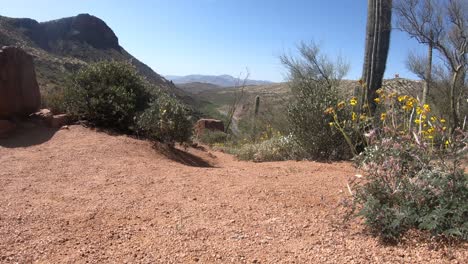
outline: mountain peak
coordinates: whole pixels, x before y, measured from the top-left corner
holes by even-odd
[[[200,83],[213,84],[222,87],[231,87],[241,85],[244,81],[243,79],[237,78],[227,74],[219,75],[210,75],[193,74],[193,75],[181,76],[177,76],[169,75],[164,77],[172,81],[176,84]],[[251,80],[246,80],[246,85],[260,85],[271,84],[274,82],[257,80]]]
[[[104,21],[99,18],[89,14],[80,14],[76,16],[58,19],[39,23],[35,20],[27,18],[16,19],[12,19],[13,23],[16,27],[21,28],[25,35],[29,37],[34,43],[43,49],[51,51],[63,49],[62,43],[71,41],[89,45],[97,49],[120,49],[118,39],[113,31]]]

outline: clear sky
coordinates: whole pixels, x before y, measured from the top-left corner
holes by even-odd
[[[85,13],[94,15],[104,20],[114,31],[118,37],[121,46],[162,75],[215,74],[230,74],[235,76],[249,67],[251,78],[275,81],[283,81],[286,72],[279,62],[278,56],[284,53],[294,52],[296,45],[301,41],[314,41],[321,44],[323,50],[330,56],[342,55],[350,62],[351,68],[347,78],[358,79],[361,75],[363,59],[367,1],[363,0],[69,0],[0,0],[0,15],[12,17],[26,17],[44,21]],[[405,34],[394,30],[392,34],[386,77],[393,77],[397,72],[402,77],[416,78],[406,70],[405,60],[409,51],[424,52],[424,48]]]

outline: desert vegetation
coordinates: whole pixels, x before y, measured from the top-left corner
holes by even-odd
[[[277,84],[256,81],[250,86],[248,76],[225,80],[231,87],[190,82],[180,89],[125,52],[112,30],[100,19],[87,15],[41,23],[31,20],[0,18],[0,42],[25,44],[37,60],[39,82],[47,87],[42,89],[42,106],[51,110],[4,119],[16,129],[16,119],[22,133],[0,140],[0,161],[6,166],[0,173],[0,196],[8,206],[0,209],[0,235],[8,238],[0,246],[0,260],[39,260],[47,247],[42,233],[47,233],[52,249],[48,256],[62,261],[61,248],[79,254],[68,259],[107,261],[111,258],[137,262],[228,262],[246,263],[248,258],[257,264],[256,251],[264,250],[262,258],[273,263],[286,259],[290,262],[307,262],[325,256],[337,262],[377,262],[406,261],[407,248],[417,253],[419,262],[433,261],[427,252],[435,255],[434,261],[467,258],[468,229],[467,119],[468,113],[468,7],[463,0],[369,0],[362,74],[360,80],[345,80],[350,68],[345,57],[325,53],[323,47],[315,42],[300,42],[292,53],[285,53],[277,58],[286,72],[285,82]],[[409,52],[406,67],[422,80],[384,79],[392,30],[399,30],[418,41],[425,54]],[[57,118],[59,113],[73,121],[71,126],[47,127],[44,120]],[[81,21],[82,32],[74,30],[76,39],[60,39],[62,33],[70,29],[71,21]],[[58,27],[61,32],[39,39],[28,37],[22,33],[40,29],[39,33],[48,32]],[[99,26],[108,39],[100,39],[98,34],[86,34],[92,25]],[[20,249],[8,246],[15,243],[26,246]],[[152,250],[164,244],[162,251]],[[83,243],[92,247],[81,250]]]
[[[171,143],[176,142],[184,143],[190,140],[192,123],[189,109],[175,98],[156,88],[152,87],[143,80],[132,65],[120,62],[108,62],[104,61],[93,64],[83,68],[71,77],[65,89],[58,94],[53,95],[54,102],[57,106],[77,120],[87,121],[94,126],[111,129],[144,137],[152,140]]]
[[[212,136],[201,140],[235,155],[241,160],[266,161],[295,160],[341,160],[352,159],[360,172],[347,186],[353,202],[353,214],[364,218],[371,231],[386,241],[398,241],[404,233],[411,229],[426,230],[434,236],[467,240],[467,230],[468,209],[465,203],[468,193],[468,179],[463,166],[467,146],[466,119],[466,102],[462,102],[467,88],[465,84],[468,46],[466,39],[466,6],[459,1],[438,2],[429,0],[395,1],[393,8],[392,1],[369,1],[365,55],[363,77],[354,86],[342,86],[342,78],[347,74],[348,66],[343,58],[331,59],[320,51],[320,47],[314,43],[300,43],[296,56],[283,55],[279,58],[289,74],[287,86],[290,90],[290,97],[282,111],[275,112],[277,116],[286,116],[280,124],[262,126],[259,111],[261,97],[252,95],[245,101],[250,108],[240,132],[221,137]],[[424,80],[421,90],[408,91],[398,87],[384,85],[383,80],[390,38],[392,10],[396,11],[397,27],[428,47],[428,57],[409,54],[408,68]],[[229,119],[238,107],[240,98],[234,93]],[[438,52],[439,64],[433,65],[432,58],[433,48]],[[244,96],[246,88],[242,87],[238,93]]]

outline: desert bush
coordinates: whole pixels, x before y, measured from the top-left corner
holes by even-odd
[[[257,162],[276,161],[293,160],[298,159],[302,159],[305,155],[304,151],[298,142],[293,135],[283,136],[278,134],[266,139],[261,139],[262,141],[255,143],[246,143],[237,148],[232,152],[241,160],[252,160]]]
[[[225,140],[228,140],[228,134],[225,133],[221,131],[213,131],[206,129],[198,139],[200,142],[211,146],[215,144],[223,143],[227,141]]]
[[[181,143],[190,141],[190,138],[192,134],[192,123],[189,109],[175,98],[171,96],[161,92],[157,96],[149,105],[149,106],[139,117],[137,121],[138,133],[150,139],[170,143],[179,142]]]
[[[309,45],[303,43],[299,47],[299,58],[295,58],[284,56],[281,58],[283,63],[289,71],[290,86],[293,95],[293,99],[289,106],[288,115],[290,129],[295,138],[305,151],[305,158],[312,159],[328,160],[333,159],[343,159],[351,157],[349,150],[343,138],[339,132],[330,128],[328,124],[332,121],[330,117],[324,114],[329,105],[336,104],[340,101],[340,96],[338,90],[341,78],[347,73],[348,66],[339,59],[335,62],[332,61],[325,56],[321,54],[319,48],[315,44]]]
[[[64,90],[59,88],[49,90],[41,92],[41,106],[42,108],[46,108],[50,110],[54,113],[65,113],[66,109],[64,99]]]
[[[343,133],[351,149],[356,153],[353,141],[349,135],[353,131],[363,135],[364,151],[356,155],[355,160],[358,167],[363,170],[364,176],[358,175],[351,185],[357,215],[362,216],[372,232],[387,241],[397,241],[408,230],[413,228],[430,231],[434,235],[442,235],[466,240],[468,236],[468,206],[465,201],[468,197],[468,179],[460,163],[466,149],[466,132],[458,130],[454,133],[449,133],[445,119],[432,114],[430,104],[420,105],[419,100],[413,97],[379,89],[378,96],[375,100],[377,104],[377,111],[372,117],[366,105],[362,105],[356,97],[326,110],[334,119],[331,125]],[[337,114],[342,111],[351,113],[351,120],[341,120]]]
[[[65,89],[63,95],[64,105],[67,112],[77,118],[86,120],[97,126],[115,129],[127,132],[135,130],[135,120],[139,113],[147,107],[149,96],[146,90],[145,85],[133,66],[129,64],[120,62],[109,62],[108,61],[91,64],[77,72],[71,79]]]

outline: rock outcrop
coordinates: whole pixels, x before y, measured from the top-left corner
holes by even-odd
[[[224,124],[221,120],[211,119],[199,119],[194,126],[195,134],[197,137],[202,135],[203,134],[205,130],[215,131],[219,131],[224,132]]]
[[[0,138],[4,138],[7,137],[15,130],[16,126],[14,123],[8,120],[0,120]]]
[[[120,50],[120,48],[117,37],[112,30],[104,21],[94,16],[87,14],[81,14],[74,17],[64,18],[40,23],[32,19],[25,18],[13,20],[15,26],[23,29],[25,35],[26,35],[39,46],[44,49],[49,51],[58,49],[58,47],[69,41],[76,41],[80,43],[86,43],[91,46],[98,49],[115,49]]]
[[[44,93],[57,88],[62,88],[66,75],[74,72],[89,63],[105,60],[129,62],[134,65],[140,74],[153,86],[176,95],[187,103],[193,103],[192,99],[183,91],[154,71],[147,65],[137,59],[120,46],[118,38],[113,30],[102,20],[95,16],[88,14],[78,14],[80,15],[42,22],[27,18],[12,18],[0,16],[0,45],[21,46],[29,53],[34,55],[38,80]]]
[[[3,47],[0,51],[0,119],[2,118],[7,119],[16,116],[26,116],[37,111],[41,103],[41,99],[32,57],[20,48],[14,47]]]

